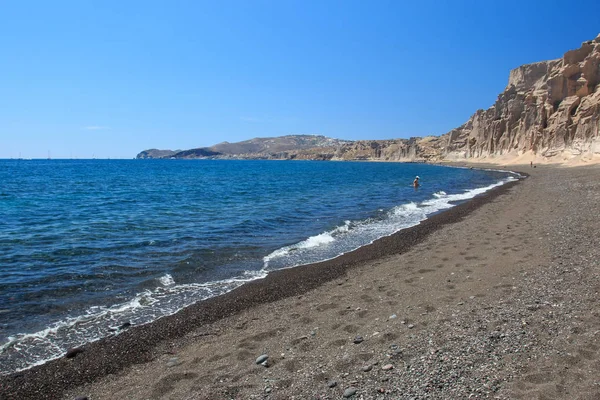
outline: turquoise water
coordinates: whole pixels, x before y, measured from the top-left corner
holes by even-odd
[[[420,222],[428,216],[513,178],[508,173],[417,164],[345,162],[192,160],[0,160],[0,357],[0,374],[14,371],[60,356],[67,348],[119,332],[122,323],[141,324],[172,313],[196,301],[222,294],[248,281],[264,277],[268,271],[329,259]],[[416,190],[411,185],[416,174],[421,177],[421,187]]]

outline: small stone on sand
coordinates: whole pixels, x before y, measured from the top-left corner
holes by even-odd
[[[177,357],[172,357],[174,358],[170,358],[167,363],[167,367],[173,367],[177,365],[181,364],[181,363]]]
[[[268,359],[268,355],[266,354],[264,354],[260,356],[256,359],[256,364],[261,364],[267,360]]]
[[[80,353],[84,352],[85,351],[81,348],[71,348],[69,349],[68,349],[66,354],[65,355],[66,358],[73,358],[79,354]]]

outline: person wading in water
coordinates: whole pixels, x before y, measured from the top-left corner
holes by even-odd
[[[414,188],[418,188],[420,185],[419,180],[419,176],[416,176],[416,177],[413,182],[413,184]]]

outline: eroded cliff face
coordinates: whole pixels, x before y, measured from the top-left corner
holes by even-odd
[[[333,160],[366,160],[389,161],[430,161],[439,159],[441,150],[439,137],[429,136],[424,138],[416,137],[408,139],[372,140],[362,140],[348,143],[340,147],[335,153]]]
[[[329,138],[318,135],[291,135],[275,138],[259,138],[237,143],[223,143],[210,147],[177,152],[150,150],[139,153],[138,158],[215,158],[262,159],[351,160],[400,161],[448,161],[470,159],[474,161],[480,159],[491,162],[525,161],[520,156],[528,154],[542,157],[551,162],[561,162],[578,157],[582,160],[600,157],[600,34],[596,39],[583,43],[579,49],[569,51],[560,59],[524,65],[510,72],[508,85],[492,107],[486,110],[479,110],[463,125],[441,136],[430,136],[422,138],[349,141]]]
[[[273,138],[258,138],[243,142],[235,143],[224,143],[208,148],[199,148],[176,152],[165,150],[146,150],[138,154],[136,158],[200,158],[223,159],[264,159],[287,160],[355,160],[386,161],[432,161],[439,160],[442,150],[442,144],[447,143],[439,137],[431,136],[423,138],[349,141],[309,135],[298,135]]]
[[[507,88],[501,93],[493,106],[486,110],[479,110],[463,125],[442,136],[447,144],[443,153],[444,159],[458,159],[505,155],[520,155],[528,152],[545,157],[562,156],[563,159],[576,156],[591,157],[600,155],[600,34],[596,39],[583,43],[581,48],[569,51],[560,59],[524,65],[511,71]]]

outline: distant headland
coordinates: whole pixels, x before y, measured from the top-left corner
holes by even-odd
[[[440,136],[415,137],[407,139],[371,140],[348,141],[317,135],[292,135],[268,138],[257,138],[236,143],[225,142],[209,147],[175,151],[151,149],[140,152],[136,158],[191,159],[197,158],[230,159],[364,160],[379,161],[479,161],[501,164],[539,162],[570,163],[600,162],[600,34],[595,39],[584,42],[580,48],[566,52],[562,58],[523,65],[510,71],[508,85],[491,108],[476,111],[465,124]]]

